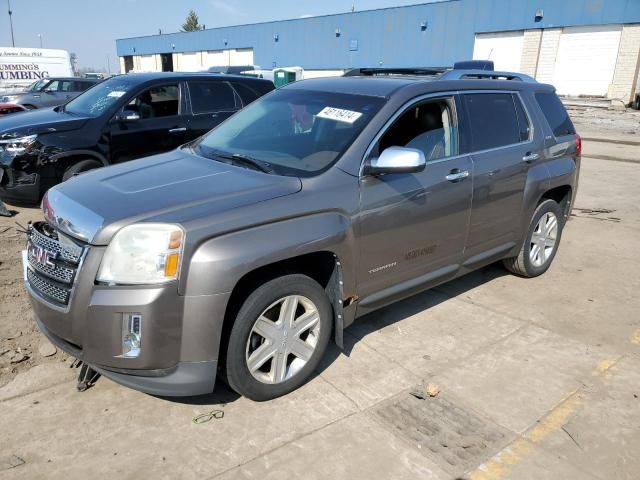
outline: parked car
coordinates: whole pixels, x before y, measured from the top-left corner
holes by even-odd
[[[191,395],[211,392],[219,371],[235,391],[254,400],[268,400],[296,389],[312,376],[331,338],[342,347],[344,330],[357,317],[501,259],[510,271],[525,278],[544,274],[554,259],[577,192],[582,143],[552,86],[540,84],[525,75],[478,70],[414,71],[367,69],[349,77],[313,79],[292,83],[262,98],[199,139],[170,152],[86,174],[50,189],[43,201],[44,222],[31,223],[24,257],[27,285],[38,326],[53,343],[108,378],[127,386],[158,395]]]
[[[0,117],[6,115],[8,115],[14,113],[23,112],[27,110],[26,108],[20,105],[13,104],[9,103],[0,103]]]
[[[170,150],[205,133],[240,109],[260,96],[274,89],[272,82],[248,77],[219,76],[209,74],[154,73],[125,75],[107,79],[63,106],[0,119],[0,199],[10,202],[29,203],[39,202],[44,192],[52,186],[88,170]]]
[[[38,108],[59,106],[66,103],[97,83],[99,80],[70,77],[71,78],[49,78],[38,80],[25,89],[24,92],[5,95],[0,100],[6,103],[11,103],[23,106],[30,110]]]

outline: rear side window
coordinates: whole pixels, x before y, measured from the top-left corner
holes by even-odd
[[[225,110],[232,110],[236,108],[235,97],[234,91],[228,83],[220,81],[212,82],[190,82],[189,85],[193,114],[206,113]]]
[[[482,93],[480,94],[467,94],[462,96],[467,116],[473,151],[480,151],[520,143],[522,138],[513,97],[511,93]]]
[[[555,93],[536,93],[535,96],[537,101],[553,132],[556,137],[575,134],[575,129],[561,101]]]
[[[242,83],[236,82],[231,82],[234,88],[241,97],[242,101],[245,106],[251,103],[261,96],[261,95],[258,91],[251,87]]]

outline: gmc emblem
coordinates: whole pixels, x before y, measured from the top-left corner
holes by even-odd
[[[39,246],[30,244],[28,247],[28,254],[29,258],[32,262],[47,266],[54,268],[55,266],[53,261],[57,258],[57,254],[49,251]]]

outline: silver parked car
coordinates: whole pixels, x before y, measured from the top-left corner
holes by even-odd
[[[0,98],[0,103],[8,103],[21,105],[28,109],[33,109],[47,107],[55,107],[66,103],[77,96],[81,93],[99,82],[101,80],[86,78],[69,77],[67,78],[47,78],[36,81],[28,87],[22,92],[6,95]]]

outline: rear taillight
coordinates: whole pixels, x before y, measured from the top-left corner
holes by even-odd
[[[579,134],[575,134],[576,150],[576,156],[580,157],[582,153],[582,140]]]

